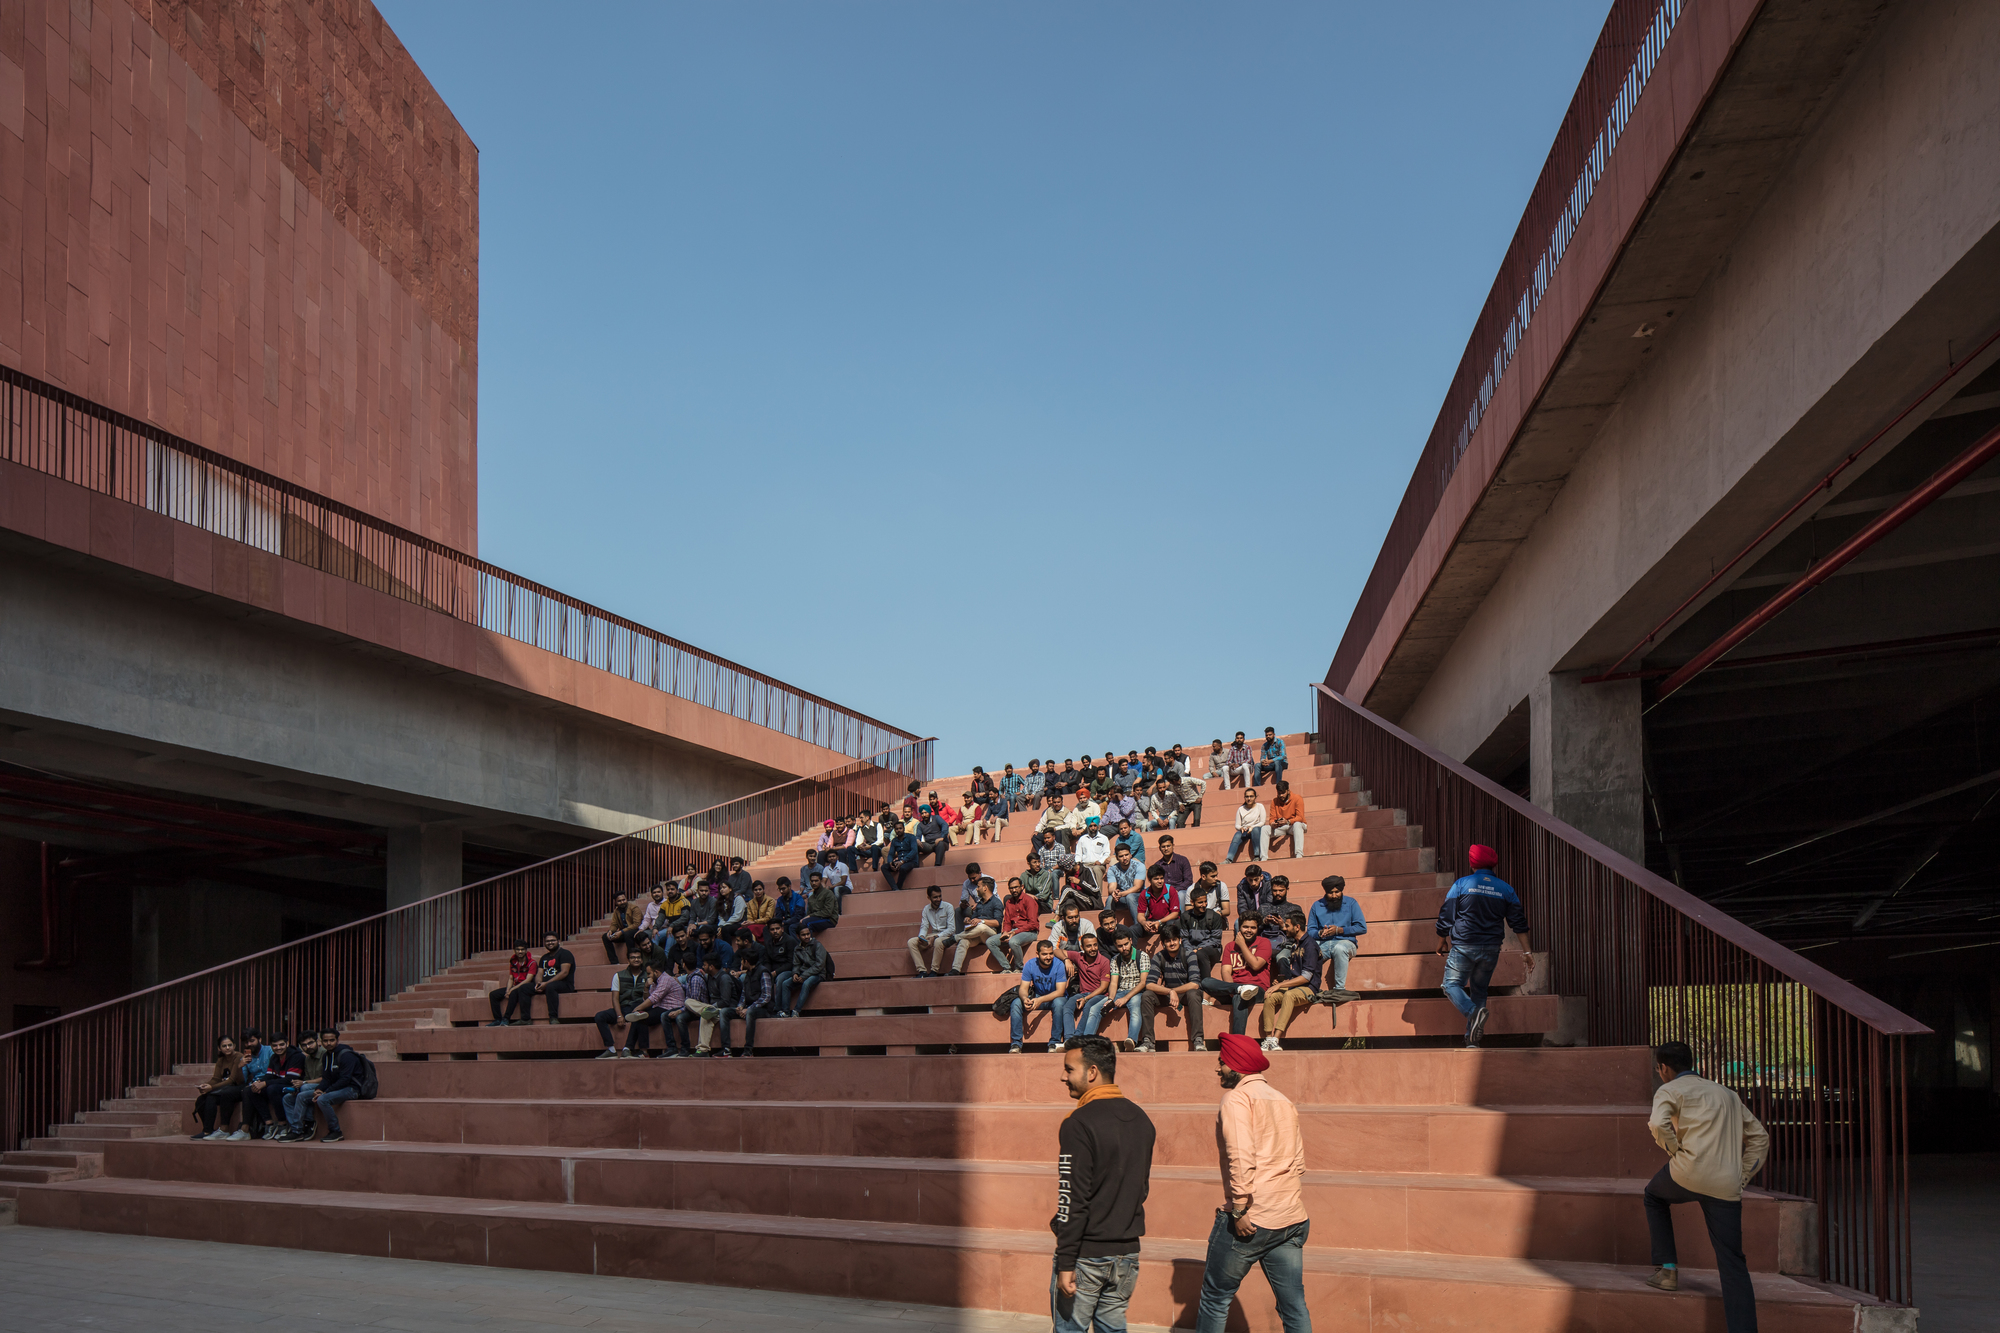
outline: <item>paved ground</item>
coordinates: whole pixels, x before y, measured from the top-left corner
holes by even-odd
[[[279,1333],[341,1333],[356,1329],[408,1330],[414,1333],[546,1333],[550,1330],[631,1330],[635,1333],[754,1329],[759,1333],[1043,1333],[1049,1318],[627,1279],[510,1270],[178,1240],[0,1226],[0,1331],[138,1330],[148,1333],[198,1333],[257,1328]]]
[[[550,1329],[668,1331],[753,1327],[769,1333],[1041,1333],[1048,1318],[611,1278],[496,1269],[186,1241],[0,1226],[0,1333],[137,1328],[147,1333],[197,1333],[266,1327],[286,1333],[340,1333],[360,1329],[494,1333],[543,1333]],[[1991,1293],[1993,1256],[2000,1251],[2000,1154],[1913,1157],[1912,1243],[1923,1333],[2000,1333],[2000,1304]]]
[[[1993,1333],[2000,1330],[2000,1299],[1995,1298],[1993,1262],[2000,1253],[2000,1154],[1918,1155],[1912,1156],[1912,1254],[1922,1333]]]

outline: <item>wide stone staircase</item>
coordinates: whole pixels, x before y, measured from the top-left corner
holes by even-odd
[[[1007,1031],[989,1004],[1008,983],[980,949],[963,978],[916,979],[906,949],[927,883],[960,884],[969,860],[1001,878],[1022,868],[1032,816],[1022,816],[996,844],[956,848],[897,893],[866,872],[827,941],[839,968],[802,1018],[760,1021],[755,1059],[602,1061],[590,1015],[609,1003],[600,921],[569,935],[580,976],[560,1024],[488,1028],[485,993],[502,973],[501,954],[476,956],[380,1004],[344,1029],[379,1062],[380,1097],[345,1110],[346,1142],[334,1146],[189,1141],[195,1067],[184,1067],[6,1157],[0,1185],[31,1224],[1032,1312],[1047,1309],[1055,1131],[1068,1106],[1055,1055],[1006,1053]],[[1372,804],[1364,780],[1293,737],[1291,782],[1306,799],[1312,833],[1296,865],[1285,847],[1269,863],[1309,903],[1323,874],[1342,873],[1371,923],[1348,980],[1366,998],[1299,1018],[1269,1078],[1300,1105],[1307,1135],[1307,1299],[1320,1329],[1708,1329],[1722,1326],[1711,1253],[1697,1213],[1681,1209],[1682,1291],[1649,1290],[1642,1187],[1661,1159],[1644,1126],[1653,1082],[1645,1050],[1567,1047],[1564,997],[1528,993],[1522,956],[1502,959],[1485,1050],[1456,1049],[1460,1018],[1441,997],[1431,921],[1449,881],[1417,829]],[[1214,1141],[1215,1062],[1166,1025],[1167,1050],[1122,1055],[1117,1080],[1159,1127],[1135,1323],[1191,1326],[1205,1243],[1220,1196]],[[1752,1190],[1744,1224],[1765,1329],[1898,1327],[1905,1313],[1807,1279],[1818,1246],[1808,1202]],[[1182,854],[1221,862],[1237,797],[1210,787],[1205,827],[1175,831]],[[1253,1276],[1231,1327],[1276,1330],[1268,1292]],[[752,867],[768,883],[799,871],[814,829]],[[1209,1010],[1209,1035],[1226,1030],[1226,1012]],[[962,779],[933,784],[955,801]]]

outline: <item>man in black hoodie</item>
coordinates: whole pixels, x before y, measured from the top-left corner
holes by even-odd
[[[1124,1096],[1115,1083],[1116,1047],[1101,1036],[1071,1037],[1064,1046],[1063,1080],[1076,1105],[1059,1130],[1057,1208],[1050,1225],[1056,1239],[1051,1290],[1054,1333],[1122,1333],[1135,1283],[1156,1130],[1147,1115]]]
[[[338,1106],[361,1095],[362,1059],[350,1046],[340,1042],[337,1029],[327,1028],[319,1036],[324,1059],[320,1086],[310,1095],[304,1132],[297,1141],[313,1142],[311,1119],[312,1110],[316,1108],[326,1121],[326,1132],[320,1143],[335,1143],[344,1139],[337,1113]]]

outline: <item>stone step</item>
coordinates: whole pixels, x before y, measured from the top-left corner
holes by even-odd
[[[756,1040],[761,1049],[907,1048],[888,1052],[914,1054],[913,1047],[1006,1046],[1007,1024],[989,1012],[816,1016],[810,1009],[801,1019],[760,1018]],[[1456,1039],[1464,1029],[1464,1018],[1442,997],[1398,999],[1363,999],[1329,1010],[1315,1004],[1295,1017],[1287,1041],[1365,1037],[1428,1037]],[[578,1005],[574,1021],[493,1028],[488,1026],[415,1029],[399,1034],[396,1045],[404,1055],[467,1053],[544,1054],[601,1050],[594,1025]],[[1492,996],[1486,1033],[1489,1039],[1555,1033],[1561,1026],[1561,1001],[1558,996]],[[1158,1037],[1181,1047],[1185,1038],[1179,1013],[1159,1014]],[[1210,1008],[1205,1028],[1211,1040],[1227,1029],[1227,1012]],[[1105,1022],[1104,1035],[1122,1038],[1127,1034],[1123,1017]],[[1030,1042],[1047,1042],[1045,1017],[1029,1031]],[[1260,1036],[1259,1017],[1252,1014],[1249,1031]],[[744,1025],[737,1023],[732,1038],[740,1045]]]
[[[64,1168],[76,1171],[80,1176],[89,1177],[101,1174],[102,1154],[95,1152],[48,1152],[17,1150],[0,1155],[0,1164],[11,1166],[35,1166]]]
[[[904,949],[902,977],[861,978],[823,983],[815,992],[812,1006],[816,1011],[989,1005],[1003,987],[1019,980],[1019,974],[999,971],[983,944],[968,953],[967,976],[916,979]],[[1347,976],[1348,988],[1360,992],[1438,991],[1445,961],[1433,953],[1372,956],[1364,954],[1354,957]],[[611,1005],[611,983],[617,969],[605,963],[578,966],[575,1002],[564,996],[564,1012],[587,1016]],[[1503,952],[1491,982],[1496,991],[1518,986],[1525,978],[1524,955],[1516,950]],[[490,1021],[491,1005],[485,996],[455,1003],[449,1011],[452,1022],[460,1024]],[[844,974],[846,959],[839,959]]]
[[[761,1217],[906,1222],[949,1228],[1004,1229],[1051,1209],[1052,1168],[1046,1159],[1014,1162],[904,1157],[864,1158],[668,1149],[583,1150],[519,1145],[348,1143],[329,1153],[255,1140],[233,1145],[225,1162],[214,1144],[175,1139],[120,1146],[106,1153],[106,1178],[227,1184],[275,1190],[301,1189],[680,1211],[739,1211]],[[1344,1248],[1613,1263],[1644,1263],[1648,1245],[1641,1179],[1567,1176],[1518,1179],[1421,1173],[1307,1170],[1302,1184],[1308,1213],[1340,1223],[1323,1229],[1322,1242]],[[1147,1202],[1148,1237],[1194,1241],[1207,1236],[1222,1184],[1212,1156],[1201,1165],[1153,1165]],[[1804,1251],[1806,1201],[1751,1191],[1743,1201],[1744,1254],[1754,1271],[1797,1271],[1813,1261]],[[1693,1267],[1713,1267],[1704,1225],[1691,1213],[1680,1251]]]
[[[909,1156],[1045,1163],[1069,1102],[1025,1104],[954,1102],[859,1103],[834,1101],[700,1100],[676,1096],[673,1079],[660,1080],[660,1096],[440,1099],[402,1097],[350,1103],[341,1116],[349,1138],[357,1141],[548,1146],[581,1150],[659,1148],[712,1152],[791,1152],[861,1158]],[[1300,1106],[1307,1168],[1466,1175],[1651,1177],[1661,1157],[1645,1126],[1648,1104],[1550,1107],[1344,1106]],[[1162,1165],[1201,1166],[1214,1163],[1214,1096],[1196,1104],[1145,1103],[1158,1132],[1154,1160]]]
[[[1001,1054],[642,1061],[550,1060],[508,1061],[403,1061],[379,1067],[380,1096],[469,1100],[518,1098],[752,1100],[898,1104],[942,1100],[1068,1107],[1068,1095],[1045,1057]],[[1655,1086],[1649,1051],[1642,1047],[1491,1047],[1480,1050],[1440,1049],[1301,1050],[1280,1052],[1267,1076],[1273,1086],[1303,1106],[1624,1106],[1649,1104]],[[1119,1059],[1116,1081],[1139,1104],[1213,1104],[1218,1094],[1215,1057],[1176,1052]]]
[[[308,1189],[274,1191],[247,1186],[102,1179],[20,1187],[22,1223],[508,1267],[680,1280],[697,1271],[708,1280],[825,1294],[1036,1313],[1047,1306],[1049,1237],[1046,1230],[967,1230],[906,1222],[778,1218],[732,1211],[697,1212]],[[1685,1270],[1682,1292],[1668,1297],[1644,1287],[1641,1267],[1313,1247],[1305,1255],[1306,1302],[1326,1326],[1377,1326],[1413,1330],[1490,1327],[1501,1309],[1511,1333],[1550,1333],[1582,1327],[1661,1332],[1721,1326],[1719,1292],[1712,1272]],[[1129,1314],[1134,1322],[1166,1326],[1188,1322],[1189,1287],[1207,1248],[1203,1240],[1147,1238]],[[1762,1273],[1756,1277],[1760,1315],[1770,1326],[1800,1333],[1851,1333],[1876,1302]],[[1278,1333],[1275,1313],[1266,1299],[1243,1301],[1247,1333]],[[324,1160],[354,1149],[346,1144],[270,1151]]]

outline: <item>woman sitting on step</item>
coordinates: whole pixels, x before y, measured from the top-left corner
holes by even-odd
[[[201,1131],[190,1136],[194,1139],[222,1140],[230,1136],[230,1121],[242,1103],[245,1092],[242,1070],[243,1060],[233,1039],[225,1035],[217,1039],[215,1064],[208,1079],[198,1086],[194,1111],[201,1121]]]

